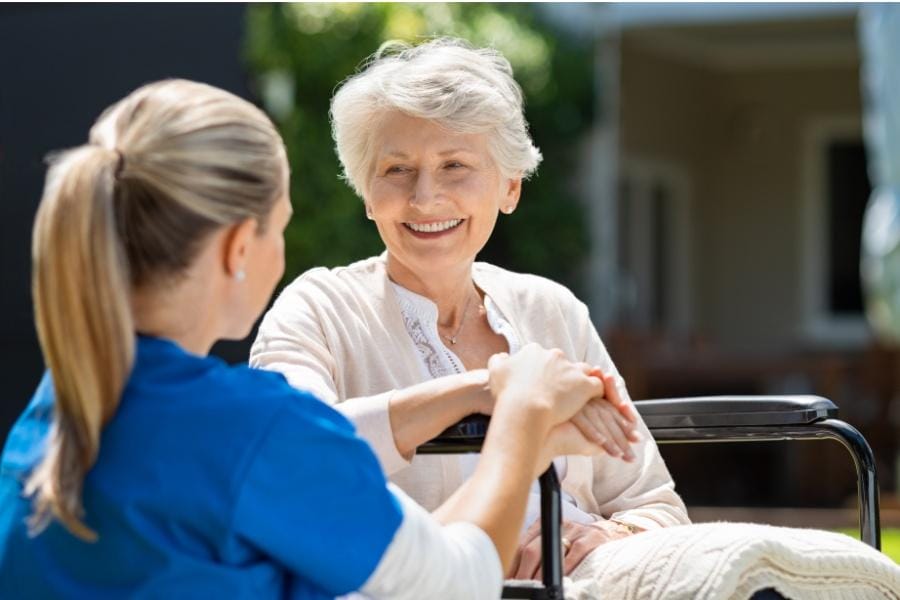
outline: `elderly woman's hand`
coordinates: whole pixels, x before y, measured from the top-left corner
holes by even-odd
[[[592,523],[584,524],[571,521],[562,521],[562,550],[564,554],[563,569],[565,575],[570,575],[589,553],[601,545],[639,532],[636,528],[613,520],[599,520]],[[539,519],[524,533],[508,576],[515,579],[540,579],[542,575],[541,562],[541,531]]]
[[[597,369],[589,369],[589,374],[602,378],[604,386],[604,397],[591,399],[571,421],[586,438],[601,447],[611,456],[630,462],[636,458],[629,444],[640,441],[640,436],[635,430],[637,419],[631,405],[622,399],[613,376],[603,374]]]

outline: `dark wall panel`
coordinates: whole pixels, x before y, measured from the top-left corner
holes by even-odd
[[[249,90],[240,59],[245,6],[241,4],[215,5],[134,4],[110,5],[18,5],[0,4],[0,381],[0,439],[4,439],[9,426],[26,403],[43,369],[33,324],[29,287],[31,226],[43,184],[45,155],[51,150],[78,145],[86,140],[88,129],[103,109],[141,84],[166,77],[182,77],[207,82],[248,98]],[[245,356],[246,343],[218,349],[231,357]]]

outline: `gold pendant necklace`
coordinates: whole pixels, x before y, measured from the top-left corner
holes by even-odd
[[[452,345],[456,345],[459,336],[464,326],[473,295],[470,294],[467,299],[466,303],[464,307],[463,313],[460,324],[456,332],[452,336],[444,334],[442,334]]]

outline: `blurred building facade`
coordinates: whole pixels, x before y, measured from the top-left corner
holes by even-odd
[[[857,5],[710,5],[649,5],[566,6],[549,12],[547,17],[571,24],[574,33],[586,35],[585,21],[591,23],[596,36],[599,119],[587,160],[585,191],[597,242],[588,272],[593,279],[592,309],[634,398],[718,394],[816,393],[831,398],[840,406],[842,417],[861,429],[876,450],[883,492],[898,486],[897,460],[900,418],[900,353],[875,339],[866,323],[859,274],[859,248],[862,217],[870,191],[863,137]],[[850,459],[838,445],[816,443],[770,448],[755,444],[742,448],[664,450],[691,502],[715,503],[731,492],[763,504],[835,505],[856,494]],[[711,468],[704,472],[690,466],[698,461]]]

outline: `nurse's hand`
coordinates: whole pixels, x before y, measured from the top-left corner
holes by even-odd
[[[502,353],[492,356],[488,363],[489,387],[498,404],[507,402],[512,410],[541,413],[549,426],[548,431],[554,426],[571,419],[593,398],[604,397],[604,383],[600,376],[592,373],[590,366],[570,362],[560,349],[548,350],[532,342],[512,356]]]
[[[554,458],[561,456],[581,455],[588,456],[594,455],[604,452],[605,448],[589,438],[570,420],[554,427],[549,433],[541,450],[534,474],[536,480],[550,465]]]

